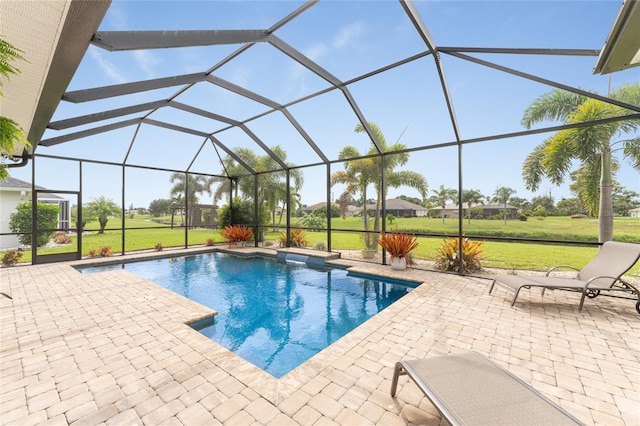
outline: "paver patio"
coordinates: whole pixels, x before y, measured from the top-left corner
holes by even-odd
[[[402,376],[396,400],[389,395],[393,366],[400,358],[417,358],[474,350],[490,357],[587,424],[640,425],[640,319],[631,301],[612,298],[588,299],[582,312],[577,313],[578,295],[566,292],[547,292],[542,299],[538,290],[524,291],[513,309],[507,292],[499,288],[488,294],[490,280],[417,270],[394,272],[391,267],[342,261],[368,273],[376,272],[424,281],[421,286],[295,370],[278,380],[214,343],[185,324],[210,316],[213,311],[123,270],[84,275],[66,263],[0,269],[0,291],[13,298],[0,296],[1,332],[0,425],[51,424],[162,424],[369,425],[439,424],[444,422],[415,385]]]

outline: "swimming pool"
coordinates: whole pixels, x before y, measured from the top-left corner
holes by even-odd
[[[124,269],[217,311],[213,324],[200,324],[198,328],[201,333],[277,378],[281,377],[367,320],[412,290],[415,284],[389,280],[379,277],[350,275],[346,270],[326,267],[315,267],[288,264],[264,257],[242,257],[216,252],[211,253],[78,268],[83,274],[119,269]]]

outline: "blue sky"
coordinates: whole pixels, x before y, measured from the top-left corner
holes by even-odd
[[[418,1],[414,3],[437,46],[456,47],[571,48],[601,49],[620,7],[620,1]],[[322,1],[274,33],[344,82],[427,49],[397,1]],[[432,57],[426,57],[347,86],[367,120],[378,123],[390,145],[398,141],[411,148],[453,142],[455,138]],[[441,58],[462,138],[467,139],[524,130],[519,121],[526,106],[551,88],[442,53]],[[267,29],[304,3],[291,1],[113,1],[99,30]],[[36,150],[40,153],[121,162],[128,153],[127,163],[182,170],[192,163],[192,171],[219,174],[223,171],[212,144],[203,144],[202,138],[143,125],[129,150],[135,131],[133,126],[85,139]],[[91,45],[68,89],[69,91],[206,71],[233,52],[239,45],[215,46],[111,53]],[[266,43],[258,43],[213,74],[282,104],[330,87],[328,83]],[[462,155],[464,186],[490,196],[498,186],[512,187],[522,199],[551,194],[557,201],[570,195],[567,184],[559,188],[545,181],[536,194],[526,190],[521,178],[522,161],[548,134],[466,145]],[[328,158],[336,159],[343,146],[352,145],[364,154],[371,146],[365,136],[354,132],[357,119],[342,93],[335,91],[289,107],[291,113]],[[640,67],[606,76],[591,74],[597,57],[556,57],[467,54],[561,83],[606,95],[609,86],[640,82]],[[202,81],[175,100],[240,121],[261,114],[269,108]],[[272,113],[246,124],[267,146],[281,145],[288,153],[287,161],[294,164],[320,163],[320,159],[280,113]],[[404,168],[425,175],[431,190],[443,185],[457,189],[457,152],[454,147],[413,152]],[[125,205],[146,206],[154,199],[169,197],[168,173],[127,168]],[[178,92],[177,86],[145,93],[78,104],[60,102],[54,121],[113,108],[167,98]],[[84,163],[82,168],[84,201],[103,195],[120,202],[121,168]],[[45,159],[38,161],[36,184],[59,190],[76,190],[78,166]],[[150,118],[211,133],[224,128],[226,124],[165,107]],[[325,200],[326,166],[305,169],[302,202],[310,205]],[[640,193],[640,176],[623,160],[617,179],[628,188]],[[232,129],[215,135],[231,148],[252,143],[244,132]],[[11,170],[12,176],[31,181],[29,168]],[[390,198],[402,194],[417,196],[417,192],[408,188],[391,189]],[[48,130],[43,139],[67,133]],[[332,191],[336,199],[343,188],[337,186]],[[208,195],[203,195],[200,202],[208,202]],[[132,117],[122,117],[99,125]],[[542,123],[540,127],[559,123]]]

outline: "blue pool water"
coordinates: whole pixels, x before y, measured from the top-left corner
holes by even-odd
[[[319,268],[287,264],[263,257],[239,257],[221,253],[210,253],[197,255],[79,268],[83,274],[118,269],[124,269],[217,311],[214,323],[199,329],[200,332],[277,378],[281,377],[367,320],[412,290],[412,284],[388,281],[380,277],[348,275],[346,270],[323,267]]]

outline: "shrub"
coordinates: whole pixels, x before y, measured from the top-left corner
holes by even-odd
[[[327,249],[327,245],[326,241],[322,240],[317,242],[316,243],[314,246],[315,249],[319,250],[323,250],[323,251]]]
[[[18,263],[21,258],[22,258],[23,254],[22,252],[14,250],[15,249],[8,249],[3,255],[1,259],[2,264],[5,266],[12,266]]]
[[[407,264],[411,266],[412,262],[411,256],[409,258],[409,253],[417,247],[418,243],[416,238],[413,234],[409,234],[405,232],[396,232],[392,231],[387,233],[382,232],[379,234],[378,243],[392,258],[406,258]]]
[[[313,231],[318,231],[322,229],[326,228],[326,217],[323,213],[310,212],[312,213],[305,214],[300,221],[301,224]]]
[[[481,207],[472,207],[470,210],[471,218],[474,219],[483,219],[484,217],[484,209]]]
[[[333,218],[337,218],[341,217],[341,212],[339,207],[335,205],[331,205],[331,217]],[[315,210],[315,213],[319,215],[323,215],[323,216],[327,217],[327,208],[326,206],[322,206]]]
[[[229,243],[229,247],[236,243],[241,242],[245,242],[253,237],[253,230],[246,226],[228,225],[220,232],[225,241]]]
[[[461,267],[458,255],[458,250],[460,242],[458,237],[454,238],[448,238],[444,239],[443,244],[436,252],[436,258],[435,267],[442,271],[452,271],[459,272]],[[468,273],[482,271],[481,261],[485,259],[485,252],[482,248],[484,242],[472,241],[467,238],[463,238],[462,245],[463,256],[462,263],[463,271]]]
[[[214,239],[212,238],[208,238],[205,242],[205,246],[213,246],[215,243]]]
[[[534,216],[543,216],[541,217],[547,216],[547,213],[545,207],[541,205],[539,205],[534,208],[533,213]]]
[[[392,214],[387,214],[386,216],[387,224],[389,225],[393,225],[393,224],[396,219],[396,217]]]
[[[162,243],[157,243],[154,248],[156,252],[157,251],[162,251],[164,247]]]
[[[527,221],[527,219],[528,219],[526,215],[521,213],[521,214],[518,215],[518,219],[521,221]]]
[[[12,232],[17,233],[19,242],[24,245],[32,245],[32,202],[25,202],[17,204],[16,212],[10,214],[9,227]],[[41,203],[37,203],[37,222],[40,229],[54,229],[58,227],[59,206],[54,204]],[[54,231],[42,231],[37,233],[36,242],[38,247],[42,246],[48,243]]]
[[[53,239],[56,244],[71,244],[72,240],[66,233],[62,232],[57,232],[54,237]]]
[[[97,257],[110,257],[113,255],[109,246],[104,246],[98,250],[95,249],[91,249],[87,252],[87,256],[92,258]]]
[[[305,232],[303,230],[299,229],[291,229],[290,234],[291,241],[291,245],[295,247],[305,247],[308,243]]]
[[[290,247],[303,247],[307,246],[308,242],[306,235],[304,231],[300,229],[290,229]],[[286,231],[282,231],[278,237],[278,241],[281,247],[287,247],[287,236]]]
[[[220,227],[224,227],[233,224],[252,224],[254,221],[254,204],[252,200],[246,200],[238,198],[233,199],[233,208],[230,208],[229,204],[222,206],[218,211],[218,222]],[[269,220],[269,215],[265,208],[263,207],[258,209],[258,225],[266,225]]]

